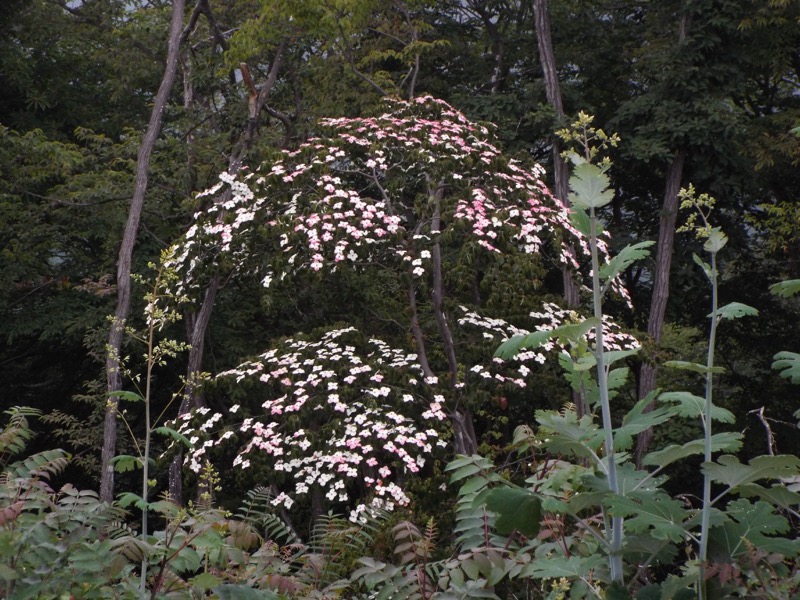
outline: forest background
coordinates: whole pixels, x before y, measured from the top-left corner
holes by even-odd
[[[721,258],[720,298],[758,308],[760,318],[730,323],[717,345],[717,361],[727,369],[715,388],[719,404],[736,415],[735,430],[745,432],[742,455],[800,454],[796,432],[796,389],[768,368],[777,350],[797,350],[797,304],[769,293],[770,284],[800,276],[799,139],[792,130],[800,123],[800,6],[796,1],[717,0],[646,2],[609,1],[503,2],[197,0],[193,2],[90,0],[8,0],[0,6],[0,380],[4,405],[40,409],[34,448],[65,447],[74,457],[61,477],[108,499],[140,482],[137,471],[112,474],[111,456],[134,452],[130,435],[108,438],[119,418],[109,408],[109,392],[130,388],[123,374],[144,372],[147,362],[109,315],[143,328],[146,286],[129,275],[153,276],[148,264],[188,230],[204,201],[197,193],[216,185],[220,174],[271,161],[281,149],[292,150],[320,132],[320,118],[357,118],[385,111],[384,98],[440,97],[475,122],[490,122],[505,154],[544,165],[548,184],[558,197],[566,198],[566,169],[556,133],[582,111],[595,116],[594,125],[619,135],[621,142],[610,151],[613,199],[601,216],[611,235],[611,254],[632,242],[657,241],[649,259],[628,266],[620,276],[633,305],[612,299],[610,310],[619,324],[642,340],[644,350],[629,364],[634,375],[617,400],[629,407],[655,387],[686,386],[686,376],[657,367],[669,360],[704,360],[710,290],[691,257],[703,244],[675,232],[684,217],[678,214],[678,189],[689,185],[718,199],[715,218],[730,240]],[[154,411],[172,418],[194,406],[222,412],[248,396],[219,384],[197,385],[193,374],[229,370],[282,338],[346,323],[412,352],[419,341],[394,280],[383,272],[304,273],[269,291],[258,285],[261,277],[233,278],[222,272],[210,274],[203,294],[181,308],[184,320],[169,327],[170,336],[193,345],[152,376]],[[516,426],[531,423],[535,410],[560,407],[574,398],[555,367],[543,370],[525,393],[504,390],[477,394],[457,408],[456,433],[439,460],[476,452],[503,461]],[[588,308],[569,278],[510,257],[491,267],[474,259],[444,282],[454,311],[461,299],[505,319],[540,309],[544,302]],[[222,480],[217,502],[233,506],[263,479],[258,473],[225,469],[233,449],[218,457]],[[429,464],[426,482],[410,486],[417,516],[446,514],[439,488],[447,477]],[[158,487],[185,501],[197,495],[198,479],[167,459],[154,471]],[[302,532],[333,506],[314,493],[293,517]],[[682,427],[639,438],[645,449],[684,439],[688,432]],[[687,488],[700,484],[695,463],[671,474]],[[127,417],[135,439],[147,428],[132,404]],[[448,355],[430,359],[452,375]],[[119,370],[115,356],[132,358]]]

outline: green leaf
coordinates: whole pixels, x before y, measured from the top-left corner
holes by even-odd
[[[704,249],[712,254],[717,252],[725,246],[728,240],[727,236],[722,231],[720,228],[712,228],[709,234],[708,238],[704,244]]]
[[[15,570],[8,566],[0,562],[0,578],[8,582],[19,578],[19,574]]]
[[[648,256],[650,252],[645,249],[651,246],[656,242],[650,241],[645,241],[630,245],[624,248],[613,258],[607,263],[601,266],[599,270],[600,277],[604,279],[611,279],[623,271],[633,263]]]
[[[769,288],[771,293],[780,297],[788,298],[797,294],[800,290],[800,279],[793,279],[784,281],[774,284]]]
[[[639,353],[639,349],[630,349],[626,350],[615,350],[605,351],[603,355],[603,361],[606,366],[609,366],[619,361],[629,357],[637,355]]]
[[[669,392],[661,394],[658,400],[662,402],[674,402],[679,405],[673,409],[678,416],[690,418],[696,418],[705,415],[705,399],[688,392]],[[712,420],[728,423],[735,423],[735,418],[733,413],[724,408],[712,405],[711,414]]]
[[[727,505],[725,513],[729,518],[721,525],[711,529],[709,537],[709,551],[711,555],[722,554],[722,559],[733,558],[751,553],[755,549],[770,553],[777,553],[789,558],[796,556],[800,551],[800,541],[771,536],[775,534],[785,533],[791,530],[788,521],[782,516],[775,513],[774,507],[767,503],[759,501],[754,504],[745,499],[739,499]]]
[[[573,173],[569,180],[570,193],[569,199],[575,207],[587,210],[591,208],[599,208],[613,201],[614,192],[609,188],[610,182],[609,177],[597,166],[590,163],[583,163],[575,166]]]
[[[669,409],[666,407],[659,407],[645,413],[645,408],[652,403],[657,392],[652,392],[644,398],[638,401],[626,415],[623,420],[622,426],[614,430],[614,434],[615,448],[619,451],[626,450],[631,447],[633,441],[633,437],[643,431],[667,421],[671,416]]]
[[[780,351],[773,358],[774,361],[772,365],[773,369],[781,371],[780,376],[788,379],[793,383],[800,383],[800,354],[786,351]]]
[[[589,317],[578,323],[571,323],[562,325],[551,331],[560,342],[569,342],[576,343],[584,340],[587,334],[599,324],[600,320],[595,317]]]
[[[744,316],[758,316],[758,310],[747,305],[737,302],[732,302],[722,307],[718,308],[714,315],[722,319],[727,319],[731,320],[743,317]],[[712,315],[708,315],[710,318]]]
[[[577,360],[573,362],[572,366],[575,372],[579,372],[588,371],[593,368],[596,364],[596,358],[592,355],[585,355],[587,356],[582,356]]]
[[[506,360],[515,357],[522,349],[535,349],[554,338],[558,339],[560,342],[575,343],[583,340],[590,330],[596,326],[599,320],[593,317],[577,323],[569,323],[550,330],[537,331],[526,335],[514,336],[502,343],[493,355]]]
[[[776,484],[768,488],[755,483],[750,483],[737,486],[737,492],[740,496],[747,497],[756,497],[771,503],[782,508],[786,509],[790,508],[795,509],[795,507],[800,506],[800,493],[790,490],[784,484]]]
[[[661,586],[658,584],[650,584],[643,587],[637,592],[636,596],[636,600],[661,600],[662,597],[661,592]]]
[[[192,546],[183,546],[176,554],[172,556],[170,563],[171,568],[176,571],[182,573],[190,573],[198,570],[202,561],[200,554]]]
[[[536,419],[540,426],[540,435],[545,437],[544,442],[548,449],[557,454],[573,455],[583,458],[595,458],[597,451],[604,442],[603,432],[599,430],[590,415],[585,415],[579,419],[575,413],[570,411],[563,414],[555,411],[537,411]]]
[[[169,427],[163,426],[159,426],[161,427],[154,428],[152,432],[167,436],[189,448],[191,445],[189,439],[177,431]]]
[[[660,600],[693,600],[697,597],[697,593],[693,588],[696,578],[689,575],[680,576],[670,575],[661,585],[662,591]]]
[[[475,477],[466,481],[461,487],[459,491],[459,496],[463,497],[476,492],[484,488],[487,484],[487,480],[483,477]]]
[[[223,584],[216,587],[211,591],[221,600],[280,600],[280,596],[275,592],[268,590],[257,590],[249,585],[241,584]]]
[[[144,397],[140,394],[136,392],[131,391],[127,391],[119,390],[121,391],[108,392],[107,395],[109,397],[116,397],[121,400],[133,402],[137,402],[144,401]]]
[[[671,445],[657,451],[649,453],[642,458],[643,465],[664,467],[689,456],[704,454],[704,442],[701,438],[679,445]],[[712,452],[736,452],[741,448],[743,435],[737,432],[722,432],[712,435],[711,442]]]
[[[221,580],[213,574],[207,572],[203,572],[188,580],[190,585],[203,591],[209,590],[221,583]]]
[[[116,471],[121,473],[143,468],[143,462],[141,458],[129,455],[119,455],[111,459],[110,463],[113,465]]]
[[[140,496],[131,492],[125,492],[120,494],[117,501],[120,507],[126,508],[132,505],[141,510],[147,510],[149,504]]]
[[[590,217],[584,210],[574,209],[569,213],[569,219],[571,223],[575,228],[577,230],[587,238],[590,236]]]
[[[712,269],[710,265],[704,261],[697,254],[693,254],[693,260],[697,265],[701,267],[709,280],[711,280],[712,274]]]
[[[521,575],[537,579],[557,579],[566,578],[570,580],[580,579],[586,577],[593,571],[602,570],[607,560],[599,553],[584,557],[578,556],[567,557],[563,556],[550,556],[545,559],[533,561],[522,570]]]
[[[607,385],[610,390],[615,390],[620,388],[624,385],[628,378],[631,370],[627,367],[621,367],[610,371],[607,378]]]
[[[691,515],[684,507],[683,503],[670,497],[663,493],[657,493],[636,501],[630,498],[617,495],[607,497],[605,504],[612,515],[626,518],[625,524],[626,528],[635,533],[646,533],[655,539],[679,543],[684,539],[686,532],[684,523]]]
[[[633,600],[628,590],[625,585],[614,581],[605,591],[605,600]]]
[[[171,500],[158,500],[150,503],[149,508],[152,511],[162,516],[168,520],[174,518],[179,514],[181,509]]]
[[[524,335],[514,336],[501,344],[495,352],[494,356],[507,360],[512,358],[518,354],[522,349],[533,349],[537,348],[548,341],[553,337],[553,330],[539,331]]]
[[[541,525],[541,502],[539,498],[527,490],[518,488],[501,487],[492,489],[486,497],[486,507],[498,515],[495,524],[497,531],[503,534],[508,534],[516,530],[528,537],[533,537],[538,533]]]
[[[735,456],[729,455],[720,456],[716,463],[703,463],[702,468],[703,472],[710,477],[712,481],[726,485],[730,491],[735,489],[742,485],[756,482],[765,479],[778,479],[795,476],[800,473],[800,457],[788,455],[782,455],[770,456],[764,455],[753,458],[748,464],[742,464]]]
[[[672,368],[683,370],[687,370],[703,374],[713,373],[714,374],[721,374],[725,372],[725,368],[716,366],[710,368],[705,365],[698,363],[683,361],[666,361],[665,366]]]

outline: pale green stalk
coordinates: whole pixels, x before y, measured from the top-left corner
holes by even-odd
[[[619,485],[617,477],[610,404],[603,346],[604,342],[602,316],[602,292],[599,271],[600,267],[597,244],[597,234],[596,227],[597,221],[594,206],[590,210],[590,244],[592,260],[592,275],[594,316],[598,320],[595,330],[595,355],[603,428],[605,435],[605,445],[608,464],[608,476],[609,488],[613,494],[619,494]],[[609,554],[609,563],[611,580],[617,582],[623,582],[623,570],[621,553],[623,537],[623,519],[619,517],[612,517],[611,530],[611,540]]]
[[[142,511],[142,541],[146,548],[147,540],[148,514],[149,510],[147,501],[149,490],[149,461],[151,438],[151,425],[150,402],[152,371],[156,360],[154,343],[156,326],[156,302],[161,273],[159,271],[150,301],[148,325],[147,356],[147,363],[144,394],[145,416],[145,436],[143,456],[143,470],[142,497],[144,504]],[[147,571],[147,558],[146,552],[142,559],[140,588],[140,592],[142,600],[147,597],[146,589]]]
[[[704,429],[704,461],[709,464],[712,459],[712,424],[713,374],[716,332],[719,319],[717,315],[718,305],[718,290],[716,252],[711,251],[711,272],[710,276],[712,293],[712,306],[707,363],[705,394],[705,408],[703,421]],[[708,474],[704,474],[700,542],[699,552],[701,565],[698,586],[698,598],[702,600],[706,599],[705,572],[705,564],[707,560],[708,542],[708,536],[712,504],[711,499],[711,479]]]

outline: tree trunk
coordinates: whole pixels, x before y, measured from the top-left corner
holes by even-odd
[[[434,209],[430,225],[431,235],[437,237],[432,249],[433,286],[432,293],[432,307],[442,340],[443,348],[448,364],[448,383],[453,392],[457,391],[458,375],[458,365],[453,337],[443,307],[444,291],[442,275],[442,267],[441,250],[438,237],[441,225],[441,200],[443,187],[439,183],[435,189],[429,189],[429,197],[433,203]],[[450,414],[454,429],[454,449],[457,454],[471,455],[477,453],[478,444],[473,422],[473,417],[469,408],[456,406]]]
[[[564,112],[551,36],[548,0],[534,0],[535,23],[540,61],[544,76],[547,99],[553,108],[558,120],[564,118]],[[561,148],[558,142],[554,140],[552,150],[554,174],[554,185],[556,197],[566,204],[568,203],[568,170],[564,159],[561,155]],[[579,305],[579,290],[570,270],[565,267],[562,271],[565,302],[572,307]]]
[[[187,320],[187,336],[190,345],[185,393],[178,412],[179,416],[185,414],[193,407],[199,407],[204,404],[200,388],[197,381],[198,374],[202,372],[205,336],[221,281],[220,276],[215,276],[211,281],[206,291],[200,311]],[[169,498],[178,505],[182,505],[182,476],[183,454],[180,450],[170,464],[168,478]]]
[[[210,320],[217,294],[222,284],[221,276],[216,275],[207,286],[201,309],[192,320],[188,333],[190,348],[187,372],[187,385],[184,397],[179,408],[178,416],[184,415],[193,407],[200,407],[203,403],[201,392],[196,380],[198,374],[202,372],[205,336]],[[259,115],[266,105],[270,93],[275,84],[287,45],[285,40],[278,48],[266,81],[260,89],[256,88],[247,65],[242,62],[241,69],[244,82],[248,89],[249,94],[247,123],[242,132],[238,146],[232,153],[229,159],[228,173],[234,174],[241,168],[244,159],[256,139],[259,122]],[[182,475],[183,453],[179,451],[170,464],[168,485],[170,497],[176,504],[181,505],[183,500]],[[217,31],[216,21],[206,0],[200,0],[198,6],[202,6],[212,30]],[[220,45],[224,48],[224,39],[220,36]]]
[[[117,263],[117,303],[108,340],[108,354],[106,362],[107,388],[109,395],[105,411],[101,471],[100,498],[106,502],[112,502],[114,495],[114,473],[111,461],[116,451],[117,426],[116,421],[119,397],[112,395],[122,389],[120,366],[121,350],[125,325],[130,311],[131,297],[131,272],[132,258],[148,184],[148,173],[150,158],[161,129],[163,115],[175,78],[179,62],[179,51],[182,35],[185,0],[173,0],[167,57],[164,73],[155,100],[146,132],[138,154],[135,185]]]
[[[675,229],[678,210],[678,194],[680,189],[685,159],[683,150],[677,150],[667,172],[663,207],[661,212],[659,234],[655,259],[654,283],[649,314],[647,334],[658,345],[661,340],[669,292],[671,262],[674,244]],[[638,398],[642,399],[655,389],[657,369],[654,363],[643,363],[640,370]],[[636,460],[639,465],[652,439],[652,428],[641,433],[637,438]],[[652,403],[645,410],[652,410]]]
[[[655,263],[654,283],[648,320],[648,335],[656,345],[660,344],[669,294],[671,261],[674,244],[675,228],[679,206],[678,200],[685,160],[685,151],[679,147],[675,153],[666,175],[664,202],[661,213]],[[653,363],[643,363],[640,370],[638,398],[643,399],[656,388],[657,366]],[[653,437],[653,431],[650,427],[637,437],[635,460],[637,467],[641,467],[641,461],[648,449]],[[684,43],[691,20],[691,14],[684,11],[680,16],[678,22],[678,42]],[[654,407],[652,402],[644,409],[649,412]]]
[[[547,98],[559,120],[564,117],[564,111],[551,35],[548,0],[534,0],[534,8],[535,24],[540,61],[544,77]],[[554,178],[554,188],[555,196],[565,204],[569,206],[569,175],[565,159],[561,155],[562,149],[558,140],[554,139],[552,147],[552,154]],[[569,307],[577,307],[580,303],[579,288],[569,267],[563,266],[562,270],[563,294],[565,301]],[[583,393],[573,389],[572,398],[579,416],[583,416],[587,411],[586,400]],[[569,246],[569,251],[575,256],[575,249]]]

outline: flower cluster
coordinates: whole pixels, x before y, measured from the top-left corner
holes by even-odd
[[[578,267],[572,248],[584,256],[590,254],[586,240],[570,223],[568,207],[550,194],[542,180],[543,170],[538,166],[529,169],[505,156],[491,141],[490,132],[440,100],[422,96],[410,102],[392,101],[390,111],[377,117],[328,119],[321,122],[323,137],[315,138],[253,171],[245,170],[236,176],[224,174],[219,184],[207,192],[223,199],[196,215],[196,220],[178,249],[174,263],[189,280],[224,256],[227,266],[249,271],[268,268],[262,275],[265,286],[295,270],[334,271],[342,265],[362,266],[377,262],[397,264],[417,278],[429,271],[431,245],[450,231],[461,245],[476,244],[492,252],[523,252],[539,257],[547,247],[557,266]],[[434,231],[430,226],[435,209],[441,225]]]
[[[490,365],[476,364],[468,371],[484,380],[493,380],[500,383],[508,383],[521,387],[526,387],[526,380],[533,370],[534,363],[541,365],[554,353],[569,352],[557,339],[550,339],[537,348],[523,350],[508,362],[495,356]],[[501,319],[488,318],[461,306],[462,314],[458,324],[478,327],[485,338],[499,344],[515,336],[526,335],[532,331],[517,327]],[[535,322],[534,331],[551,331],[564,324],[579,322],[583,318],[573,310],[563,309],[554,303],[545,303],[541,311],[533,312],[529,315]],[[604,331],[603,335],[604,349],[608,351],[638,349],[641,345],[636,338],[622,331],[619,325],[604,314],[603,319]],[[586,336],[587,342],[590,346],[594,343],[595,332],[593,328]]]
[[[344,502],[348,500],[348,484],[359,481],[378,498],[387,503],[405,505],[409,499],[394,479],[397,472],[418,473],[436,445],[443,445],[434,426],[445,418],[443,397],[432,393],[424,382],[415,355],[406,354],[377,339],[364,339],[353,327],[329,331],[316,340],[291,339],[255,359],[223,373],[217,377],[255,383],[260,406],[249,416],[232,424],[232,420],[243,409],[237,405],[230,409],[231,417],[201,409],[202,417],[198,425],[197,413],[181,418],[177,429],[195,444],[185,459],[188,466],[196,472],[200,469],[208,449],[235,435],[242,445],[233,465],[246,469],[254,452],[271,457],[271,469],[285,474],[294,487],[283,491],[274,502],[290,508],[296,497],[307,493],[312,486],[320,486],[329,501]]]

